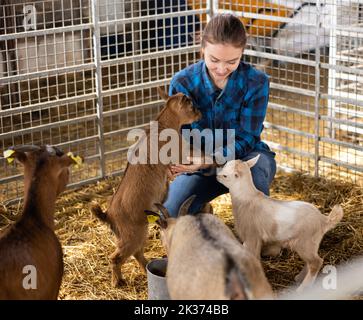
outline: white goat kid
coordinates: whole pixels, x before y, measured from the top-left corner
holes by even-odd
[[[218,172],[217,180],[229,189],[232,200],[232,209],[235,221],[236,232],[243,243],[256,257],[260,257],[262,245],[267,245],[267,254],[277,255],[282,247],[291,249],[297,253],[305,263],[305,267],[294,280],[302,282],[298,289],[300,291],[314,281],[324,261],[318,254],[320,243],[325,233],[336,226],[343,216],[343,211],[340,205],[335,205],[329,216],[322,215],[316,207],[309,203],[301,201],[285,201],[272,199],[256,189],[252,179],[251,169],[259,160],[259,155],[247,161],[235,160],[230,161]]]

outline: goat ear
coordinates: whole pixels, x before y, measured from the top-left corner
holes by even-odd
[[[184,216],[188,214],[189,209],[193,201],[195,200],[196,196],[197,195],[193,195],[188,198],[188,199],[183,202],[180,208],[178,213],[178,217]]]
[[[169,98],[168,94],[160,87],[157,87],[158,92],[160,96],[163,100],[167,101]]]
[[[251,168],[258,162],[258,161],[260,157],[260,154],[257,155],[257,156],[247,161],[246,162],[250,169]]]

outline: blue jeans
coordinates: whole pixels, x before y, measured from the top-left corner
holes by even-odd
[[[177,217],[179,209],[183,202],[191,196],[196,194],[196,197],[189,209],[189,214],[195,214],[199,212],[204,205],[206,203],[221,195],[229,192],[228,188],[217,181],[215,175],[207,176],[200,173],[195,173],[191,174],[183,174],[176,177],[169,187],[167,198],[164,204],[172,217]],[[260,158],[256,164],[251,170],[253,181],[257,189],[263,192],[264,194],[269,195],[269,187],[276,173],[276,164],[273,152],[263,151],[253,151],[241,160],[248,160],[260,154]]]

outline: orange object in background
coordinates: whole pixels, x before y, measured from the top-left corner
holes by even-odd
[[[280,5],[261,0],[233,0],[228,4],[224,1],[219,1],[219,9],[231,10],[237,12],[252,13],[271,16],[282,17],[290,17],[294,13],[294,9]],[[253,36],[261,36],[270,37],[285,23],[277,21],[273,21],[266,19],[260,19],[241,17],[240,19],[244,24],[249,34]],[[188,6],[194,10],[200,9],[200,3],[195,3],[194,0],[188,0]],[[201,18],[202,23],[205,24],[207,20],[204,13]]]

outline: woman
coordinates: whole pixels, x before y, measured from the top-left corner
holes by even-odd
[[[247,38],[245,29],[241,21],[235,16],[228,14],[214,16],[207,25],[202,36],[201,50],[203,59],[177,73],[173,78],[170,85],[169,95],[181,92],[193,99],[193,103],[202,113],[202,119],[193,123],[190,127],[197,130],[211,129],[215,137],[216,129],[234,129],[235,136],[234,149],[234,156],[238,159],[247,160],[261,154],[258,163],[251,169],[254,183],[257,189],[269,196],[269,187],[276,172],[275,153],[260,139],[267,108],[269,93],[269,80],[266,74],[241,61]],[[219,195],[227,193],[228,189],[218,182],[215,175],[206,175],[202,173],[212,165],[192,163],[188,165],[182,164],[171,167],[172,174],[176,177],[169,187],[168,196],[164,205],[169,211],[172,216],[177,216],[181,204],[192,195],[197,195],[188,212],[194,214],[200,211],[204,205]],[[224,140],[221,150],[214,149],[211,154],[216,160],[220,160],[223,154],[229,160],[228,156],[231,152],[231,148]]]

